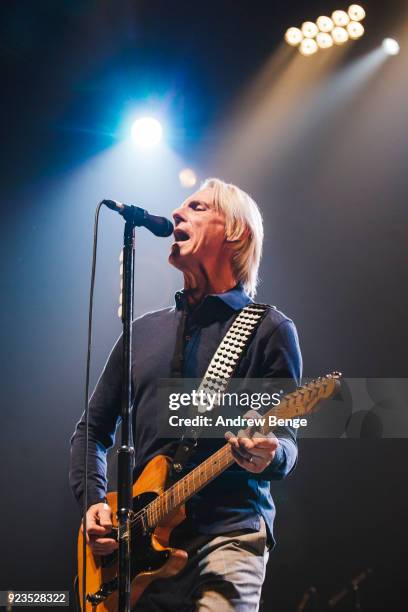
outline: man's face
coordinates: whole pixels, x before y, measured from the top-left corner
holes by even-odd
[[[169,262],[180,270],[193,269],[199,265],[207,269],[209,264],[226,253],[225,217],[214,209],[214,191],[211,187],[196,192],[184,201],[181,206],[173,211],[175,241],[172,245],[169,257]]]

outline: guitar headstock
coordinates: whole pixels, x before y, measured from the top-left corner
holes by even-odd
[[[304,415],[312,412],[315,407],[321,400],[330,398],[339,390],[341,385],[340,380],[342,375],[338,372],[333,372],[323,377],[320,377],[298,388],[295,392],[291,393],[285,397],[288,411],[294,415]]]
[[[306,390],[305,397],[304,407],[305,414],[312,412],[315,407],[321,400],[331,398],[340,388],[340,384],[341,372],[332,372],[323,377],[320,377],[306,384],[302,389]]]
[[[335,371],[330,373],[311,382],[310,385],[314,386],[319,392],[319,399],[328,399],[333,395],[339,390],[341,385],[340,380],[343,375],[339,372]]]

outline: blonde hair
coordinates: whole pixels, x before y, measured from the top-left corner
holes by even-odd
[[[233,271],[236,279],[243,284],[245,290],[251,297],[255,296],[258,280],[258,271],[261,258],[264,232],[262,217],[257,204],[248,194],[235,185],[227,183],[217,178],[208,178],[201,184],[201,189],[214,188],[214,205],[216,210],[224,214],[226,222],[226,239],[236,242],[232,260]]]

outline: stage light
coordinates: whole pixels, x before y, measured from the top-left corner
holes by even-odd
[[[390,38],[385,38],[382,43],[382,47],[384,51],[387,55],[396,55],[398,54],[400,50],[400,46],[398,42],[394,39]]]
[[[351,21],[347,26],[347,31],[351,39],[355,40],[361,37],[364,33],[364,28],[361,23],[353,21]]]
[[[144,117],[135,121],[132,126],[131,131],[132,140],[141,148],[150,148],[158,144],[162,138],[162,127],[160,123],[157,119],[150,117]]]
[[[319,32],[316,37],[316,41],[319,48],[324,49],[329,48],[333,46],[333,40],[332,36],[328,33],[324,32]]]
[[[337,10],[332,13],[332,19],[335,25],[340,27],[344,27],[349,23],[350,19],[349,15],[344,11],[342,10]]]
[[[292,46],[297,46],[302,41],[303,37],[302,31],[299,28],[295,27],[291,27],[286,31],[285,35],[285,39],[288,44]]]
[[[355,4],[349,6],[348,10],[348,14],[351,20],[356,21],[360,21],[364,18],[366,14],[364,8],[359,5]]]
[[[302,23],[302,27],[301,29],[302,33],[305,38],[314,38],[318,32],[318,28],[316,24],[313,22],[309,21]]]
[[[195,186],[197,182],[197,177],[194,171],[190,168],[185,168],[180,171],[179,176],[180,183],[182,187],[187,188],[191,188]]]
[[[333,22],[331,18],[326,16],[319,16],[316,22],[317,25],[320,31],[326,33],[331,32],[334,26]]]
[[[344,44],[349,38],[349,34],[345,28],[336,26],[333,30],[332,33],[332,37],[335,44],[340,45]]]
[[[298,46],[300,53],[304,55],[313,55],[319,49],[326,49],[332,47],[334,42],[337,46],[345,43],[350,39],[356,40],[364,34],[364,27],[359,23],[365,16],[365,11],[360,5],[354,4],[349,6],[348,11],[342,10],[334,10],[330,18],[325,15],[321,15],[316,19],[316,23],[310,21],[306,21],[302,24],[301,29],[294,27],[289,28],[285,34],[285,39],[288,44],[292,46]],[[309,40],[315,41],[310,44],[307,41]]]
[[[299,48],[300,53],[305,56],[309,56],[312,55],[318,51],[318,46],[316,41],[312,38],[306,38],[302,40],[302,41]]]

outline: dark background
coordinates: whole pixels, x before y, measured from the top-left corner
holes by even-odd
[[[2,165],[1,236],[2,290],[2,417],[1,438],[2,512],[0,589],[69,589],[72,581],[79,514],[67,483],[69,439],[82,410],[93,211],[101,197],[123,198],[167,215],[188,193],[179,186],[177,175],[184,164],[196,168],[201,179],[211,174],[236,182],[255,196],[264,214],[266,239],[258,299],[276,304],[297,322],[307,375],[315,376],[337,368],[349,377],[406,377],[407,249],[406,163],[408,148],[405,2],[366,1],[366,35],[315,81],[305,80],[316,58],[305,58],[300,66],[303,94],[293,100],[287,81],[271,72],[256,98],[244,99],[247,88],[277,54],[286,53],[281,43],[286,28],[342,7],[340,2],[184,2],[28,0],[1,5],[0,39],[3,112],[0,116]],[[348,439],[301,440],[299,468],[287,481],[272,485],[279,512],[276,527],[278,545],[270,560],[264,591],[265,609],[294,610],[307,586],[316,585],[324,601],[368,566],[375,571],[362,587],[362,610],[403,610],[407,591],[404,571],[407,510],[406,439]],[[92,382],[96,378],[121,327],[116,317],[121,220],[105,212],[102,218],[97,284]],[[167,241],[157,242],[142,232],[138,240],[136,296],[137,313],[168,305],[182,278],[166,266]],[[160,156],[143,159],[120,147],[132,112],[141,105],[168,118],[168,149]],[[385,36],[399,36],[402,52],[368,73],[366,58]],[[246,137],[256,111],[271,131],[259,147]],[[278,91],[285,101],[290,101],[286,113],[276,103],[270,115],[265,100]],[[235,147],[229,141],[227,126],[236,112]]]

